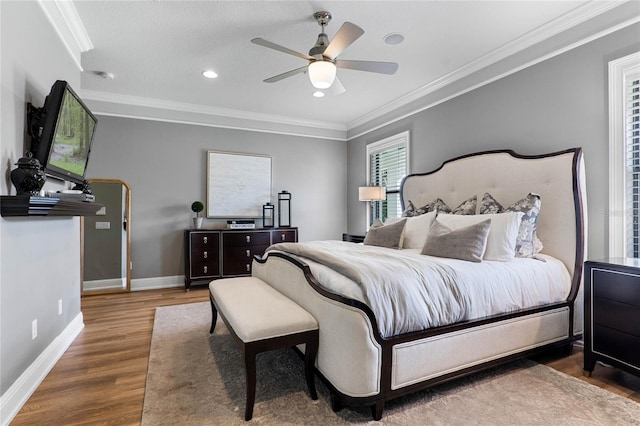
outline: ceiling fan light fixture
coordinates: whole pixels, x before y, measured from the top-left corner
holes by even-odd
[[[325,96],[325,93],[321,91],[315,91],[314,93],[313,91],[313,96],[317,98],[321,98]]]
[[[333,83],[336,76],[336,68],[335,64],[329,61],[314,61],[308,65],[308,75],[313,86],[318,89],[328,89]]]

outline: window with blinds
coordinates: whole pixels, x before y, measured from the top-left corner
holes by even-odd
[[[627,257],[640,258],[640,107],[640,51],[611,61],[608,65],[609,129],[609,199],[608,211],[609,233],[608,258]]]
[[[635,73],[624,79],[624,112],[626,156],[626,220],[626,245],[627,257],[640,258],[640,138],[640,73]]]
[[[408,174],[409,154],[409,133],[408,131],[374,143],[367,146],[367,166],[368,184],[374,186],[382,186],[386,188],[386,200],[370,202],[368,210],[368,225],[372,224],[377,218],[383,222],[388,218],[400,217],[402,213],[402,207],[400,201],[400,186],[402,179]]]

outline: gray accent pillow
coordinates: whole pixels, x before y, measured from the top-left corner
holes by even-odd
[[[540,195],[534,193],[530,193],[522,199],[505,208],[497,201],[493,197],[490,193],[485,193],[482,200],[480,208],[480,214],[511,212],[523,212],[524,215],[521,221],[516,242],[515,252],[515,257],[533,257],[537,252],[536,247],[538,218],[540,213],[541,201]]]
[[[452,209],[440,198],[437,198],[432,202],[426,204],[418,208],[417,209],[411,200],[408,201],[408,205],[403,214],[404,217],[412,217],[421,215],[432,211],[436,211],[440,213],[447,213],[468,215],[472,215],[476,213],[477,200],[477,196],[475,195],[459,204],[456,208]]]
[[[390,248],[402,248],[400,246],[404,229],[406,223],[406,219],[401,220],[388,225],[380,226],[372,226],[367,233],[363,242],[364,245],[369,245]]]
[[[486,248],[487,240],[491,224],[491,218],[470,226],[453,230],[441,224],[437,219],[431,227],[424,248],[423,246],[422,254],[426,255],[464,260],[474,262],[481,262]]]

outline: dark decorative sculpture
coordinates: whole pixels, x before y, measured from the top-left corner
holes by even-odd
[[[45,174],[39,161],[35,158],[31,152],[27,152],[24,157],[20,158],[16,164],[18,167],[11,172],[11,182],[15,187],[18,195],[24,195],[39,196],[46,179]]]

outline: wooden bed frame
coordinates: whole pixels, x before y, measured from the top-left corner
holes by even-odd
[[[439,197],[453,207],[474,194],[481,200],[484,193],[489,192],[504,205],[508,205],[532,192],[541,194],[542,204],[537,233],[544,245],[542,252],[560,259],[566,266],[573,282],[566,301],[386,338],[381,338],[374,313],[364,303],[326,291],[312,274],[308,265],[295,256],[274,252],[254,261],[252,274],[268,283],[310,312],[319,323],[320,338],[316,369],[320,377],[330,390],[332,407],[336,412],[344,405],[371,405],[373,418],[379,420],[382,416],[385,402],[419,390],[545,350],[563,347],[570,351],[572,343],[582,336],[582,291],[581,287],[586,231],[584,159],[580,147],[544,155],[525,156],[506,150],[481,152],[460,157],[448,161],[435,171],[407,176],[402,182],[401,197],[403,205],[410,199],[418,207]]]

